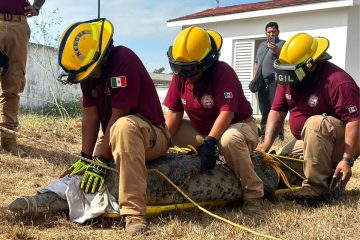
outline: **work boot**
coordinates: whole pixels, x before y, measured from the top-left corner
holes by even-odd
[[[260,215],[262,208],[262,199],[260,198],[252,198],[248,199],[243,199],[242,208],[243,209],[241,209],[244,214],[251,216],[255,216]]]
[[[131,236],[148,235],[150,232],[148,225],[144,216],[136,215],[127,215],[125,218],[125,232]]]
[[[26,156],[26,152],[18,146],[15,135],[14,137],[9,137],[11,138],[5,137],[1,137],[1,147],[7,152],[11,153],[12,155],[21,157],[21,158]]]

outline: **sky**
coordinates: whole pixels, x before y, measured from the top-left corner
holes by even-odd
[[[100,0],[100,17],[106,18],[112,22],[114,26],[114,45],[123,45],[133,50],[140,58],[149,72],[164,67],[165,73],[169,73],[170,69],[166,53],[177,34],[181,31],[181,27],[173,27],[169,28],[165,25],[168,20],[212,8],[216,8],[217,4],[216,0]],[[57,46],[58,39],[62,32],[72,23],[97,18],[98,12],[98,0],[66,0],[56,1],[46,0],[39,16],[28,19],[32,33],[30,42],[43,43],[50,45]],[[261,0],[220,0],[220,7],[256,2]]]

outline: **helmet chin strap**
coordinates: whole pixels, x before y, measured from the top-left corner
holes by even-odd
[[[321,62],[319,61],[324,61],[329,60],[333,57],[332,56],[326,52],[324,52],[321,56],[320,55],[316,61]]]

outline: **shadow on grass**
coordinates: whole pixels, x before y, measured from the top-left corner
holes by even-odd
[[[77,157],[73,153],[68,150],[68,152],[64,150],[64,151],[53,149],[50,147],[44,146],[40,146],[40,144],[34,143],[31,144],[19,144],[19,145],[26,153],[26,158],[32,158],[41,159],[47,161],[47,162],[55,165],[60,167],[60,169],[63,169],[65,165],[66,166],[76,161]]]

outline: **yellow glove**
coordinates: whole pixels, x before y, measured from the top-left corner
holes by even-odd
[[[81,180],[80,187],[82,189],[87,193],[91,190],[91,193],[95,193],[95,191],[97,191],[101,192],[103,188],[105,182],[106,172],[107,172],[106,168],[102,167],[103,165],[107,165],[109,162],[105,157],[101,156],[93,158],[95,159],[93,160],[99,164],[96,164],[92,163],[86,166],[86,169],[84,174]]]
[[[88,164],[80,158],[81,159],[79,159],[69,167],[66,171],[61,174],[60,178],[61,178],[69,174],[69,176],[71,176],[75,175],[80,172],[86,169],[86,167]],[[89,155],[83,152],[80,153],[80,154],[82,158],[86,158],[90,160],[92,159],[92,156]]]

